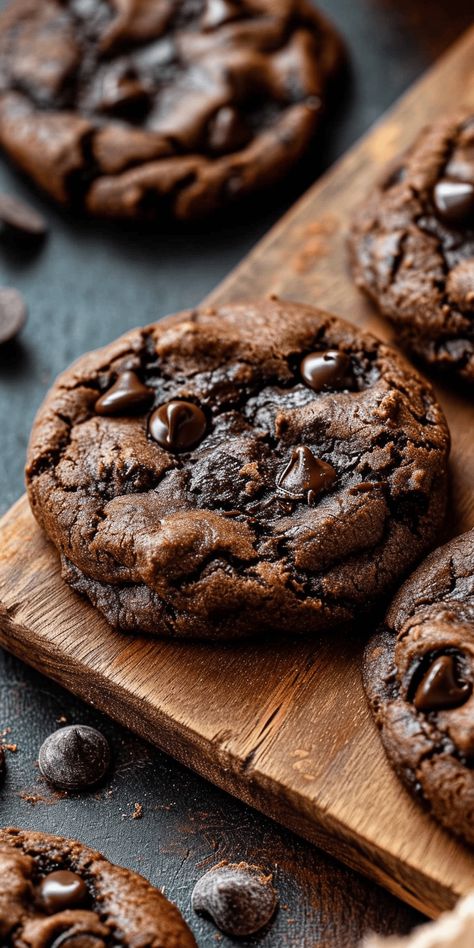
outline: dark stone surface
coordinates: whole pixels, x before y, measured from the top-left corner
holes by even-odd
[[[102,850],[109,857],[143,873],[162,887],[190,920],[200,946],[231,945],[230,939],[217,940],[213,925],[192,915],[190,893],[201,872],[222,858],[249,861],[273,869],[282,907],[269,930],[242,945],[352,948],[368,926],[387,932],[407,930],[419,917],[380,890],[214,788],[117,727],[17,661],[3,655],[0,665],[0,728],[13,728],[4,740],[18,743],[17,754],[8,753],[8,775],[1,794],[2,822],[74,836]],[[138,229],[73,220],[39,196],[4,162],[0,167],[0,189],[12,189],[46,215],[52,232],[43,247],[33,248],[0,241],[0,285],[16,285],[26,297],[30,320],[19,340],[0,348],[0,406],[2,421],[2,449],[0,453],[0,504],[3,511],[20,495],[26,442],[34,413],[54,376],[85,349],[104,344],[129,327],[196,303],[235,265],[307,185],[357,138],[472,20],[472,0],[432,1],[428,20],[424,0],[324,0],[321,5],[339,26],[351,48],[351,78],[338,111],[294,181],[259,205],[254,201],[243,215],[182,232],[142,234]],[[83,722],[100,728],[110,740],[115,760],[111,778],[98,790],[86,796],[62,796],[46,789],[35,765],[40,744],[65,714],[68,723]],[[143,805],[143,819],[130,819],[136,802]],[[46,799],[29,803],[28,794]]]

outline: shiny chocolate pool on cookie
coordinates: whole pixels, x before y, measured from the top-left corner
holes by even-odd
[[[305,151],[321,119],[328,82],[337,71],[343,54],[339,38],[309,0],[115,0],[12,0],[0,17],[0,146],[35,182],[57,200],[98,216],[153,219],[173,216],[183,220],[198,217],[225,206],[262,187],[273,185]]]
[[[126,869],[112,865],[101,855],[77,842],[60,837],[14,829],[0,830],[0,932],[1,944],[19,948],[137,948],[196,948],[195,941],[177,909],[155,888],[142,877]]]
[[[58,378],[37,416],[29,448],[27,482],[32,511],[58,549],[66,582],[89,598],[111,624],[123,630],[162,635],[229,638],[260,633],[326,633],[341,623],[349,624],[381,596],[432,546],[444,514],[449,439],[444,418],[431,390],[390,348],[346,323],[310,306],[268,300],[190,312],[129,333],[103,349],[85,356]]]
[[[470,843],[474,843],[474,529],[432,553],[406,582],[393,601],[382,628],[369,644],[365,655],[364,678],[366,690],[388,757],[399,775],[411,791],[417,794],[442,824]]]

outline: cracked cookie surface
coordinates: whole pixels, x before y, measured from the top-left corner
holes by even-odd
[[[431,366],[448,372],[469,384],[474,384],[474,116],[464,112],[438,122],[424,131],[410,152],[391,168],[358,213],[353,226],[350,243],[353,270],[357,285],[373,299],[382,312],[396,324],[400,339],[407,347]]]
[[[474,845],[474,550],[474,529],[433,552],[406,582],[394,599],[381,630],[376,634],[367,647],[364,664],[364,681],[367,694],[389,759],[408,789],[419,797],[443,825]]]
[[[196,310],[127,334],[113,344],[81,358],[56,381],[39,412],[30,439],[26,482],[33,513],[60,552],[64,579],[91,600],[112,625],[125,630],[164,635],[231,638],[271,631],[282,634],[327,632],[338,624],[349,623],[383,594],[432,546],[444,515],[449,437],[444,418],[430,387],[387,346],[338,319],[309,306],[271,300]]]
[[[60,202],[82,207],[93,215],[155,219],[170,216],[186,219],[202,216],[280,178],[307,147],[319,122],[328,79],[336,72],[341,58],[341,42],[309,0],[128,0],[14,0],[0,17],[0,145],[33,180]]]
[[[154,887],[138,874],[111,864],[100,854],[75,841],[40,833],[9,828],[0,830],[0,872],[2,880],[0,895],[0,935],[3,945],[20,948],[126,948],[139,945],[143,948],[196,948],[196,942],[177,909]]]

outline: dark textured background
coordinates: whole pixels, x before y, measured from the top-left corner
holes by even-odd
[[[143,872],[177,903],[189,921],[201,947],[232,944],[208,922],[196,918],[190,909],[190,892],[201,871],[223,858],[255,862],[273,870],[282,905],[270,930],[241,945],[352,948],[369,926],[383,932],[407,931],[420,917],[390,896],[182,768],[13,659],[0,653],[0,728],[12,728],[5,740],[17,743],[17,753],[8,753],[8,774],[1,796],[1,822],[71,835],[101,849],[111,859]],[[144,233],[133,229],[72,220],[42,199],[4,163],[0,164],[0,187],[25,196],[47,215],[52,230],[47,243],[34,255],[0,242],[0,284],[19,286],[29,303],[30,319],[20,341],[0,348],[0,415],[2,427],[0,459],[0,507],[4,511],[22,491],[22,471],[29,428],[43,394],[55,375],[85,350],[107,342],[128,328],[199,302],[244,255],[305,188],[346,149],[472,21],[472,0],[325,0],[321,4],[345,36],[351,54],[350,75],[335,101],[336,110],[308,159],[290,183],[259,204],[254,201],[243,215],[184,233]],[[41,783],[36,765],[39,744],[63,719],[97,725],[110,738],[114,754],[113,775],[99,791],[84,797],[60,797]],[[130,819],[136,801],[144,806],[142,820]]]

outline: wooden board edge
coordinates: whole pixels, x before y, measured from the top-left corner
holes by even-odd
[[[223,748],[203,739],[198,733],[160,712],[150,713],[141,700],[112,680],[105,689],[103,677],[85,661],[78,659],[73,665],[60,648],[46,647],[40,635],[35,636],[17,620],[15,607],[7,608],[0,599],[0,646],[21,660],[140,736],[217,786],[263,813],[390,891],[420,911],[434,918],[442,911],[453,906],[459,894],[456,890],[435,882],[422,872],[409,866],[402,866],[385,850],[370,843],[367,847],[342,824],[315,805],[309,808],[307,800],[259,772],[243,759],[237,759]],[[5,519],[28,501],[25,494],[0,521],[0,533]]]

